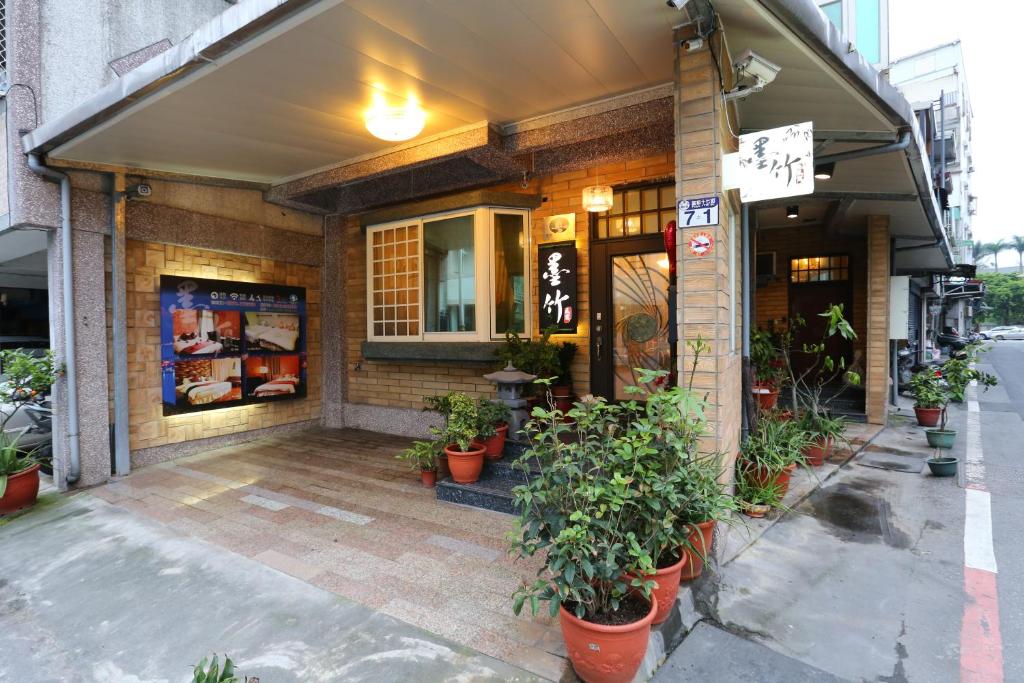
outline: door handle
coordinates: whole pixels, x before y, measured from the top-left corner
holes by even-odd
[[[601,361],[602,357],[603,336],[602,331],[602,325],[597,325],[594,330],[595,336],[595,357],[597,361]]]

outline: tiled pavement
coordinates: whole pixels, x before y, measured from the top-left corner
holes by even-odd
[[[514,527],[513,517],[439,502],[394,455],[408,444],[408,439],[363,431],[317,429],[215,450],[144,469],[89,492],[115,505],[157,520],[181,533],[196,536],[329,591],[549,679],[558,680],[565,670],[564,649],[556,621],[545,617],[514,616],[511,610],[511,595],[522,580],[533,580],[539,563],[514,561],[506,553],[505,534]]]

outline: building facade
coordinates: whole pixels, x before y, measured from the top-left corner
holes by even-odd
[[[930,184],[932,169],[912,108],[894,89],[877,79],[871,56],[850,52],[839,32],[811,0],[733,0],[710,5],[693,0],[680,11],[659,2],[628,10],[613,4],[599,11],[587,2],[418,5],[409,13],[389,3],[282,0],[201,3],[179,18],[177,3],[167,3],[168,18],[94,56],[98,36],[47,27],[64,3],[29,0],[8,7],[9,81],[6,104],[9,219],[0,241],[29,230],[43,237],[47,254],[52,344],[69,369],[56,391],[59,427],[55,443],[56,480],[60,486],[93,484],[142,465],[279,431],[322,425],[421,435],[431,423],[422,399],[451,390],[493,397],[494,387],[484,380],[508,331],[535,338],[551,321],[561,325],[554,339],[577,343],[573,391],[619,398],[639,366],[679,372],[693,360],[687,342],[700,338],[711,345],[693,375],[711,405],[704,449],[734,457],[742,434],[744,353],[751,330],[842,302],[860,337],[845,353],[866,378],[852,411],[877,424],[886,419],[890,349],[888,333],[890,276],[952,266]],[[722,178],[743,134],[812,121],[815,161],[824,170],[810,195],[748,202]],[[422,112],[421,131],[397,143],[372,115],[382,101],[394,110]],[[680,200],[718,200],[718,219],[692,229],[678,210]],[[750,80],[748,49],[780,69],[771,84]],[[87,75],[58,77],[61,61],[81,52]],[[594,188],[610,188],[610,206],[592,211]],[[288,313],[245,302],[267,294]],[[133,31],[129,14],[107,24]]]

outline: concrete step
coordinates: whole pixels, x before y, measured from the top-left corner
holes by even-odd
[[[515,486],[526,483],[528,474],[520,468],[516,459],[507,455],[503,459],[496,461],[485,461],[484,468],[478,481],[472,484],[458,484],[449,477],[438,482],[436,488],[436,496],[438,500],[472,506],[513,515],[518,513],[514,506],[512,490]],[[535,472],[537,468],[536,463],[531,463],[530,471]]]

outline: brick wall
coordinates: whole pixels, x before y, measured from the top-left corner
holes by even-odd
[[[321,373],[320,301],[321,276],[319,267],[151,242],[126,240],[126,268],[130,447],[132,451],[198,439],[221,436],[320,418]],[[164,274],[250,282],[280,284],[307,288],[307,397],[302,399],[244,406],[166,417],[162,414],[160,350],[159,277]],[[108,306],[108,328],[112,320]]]
[[[480,377],[495,368],[484,364],[457,365],[446,363],[379,362],[362,360],[361,345],[366,338],[366,261],[365,242],[358,221],[352,217],[345,227],[346,256],[344,266],[347,296],[355,305],[349,306],[346,315],[346,348],[347,396],[350,403],[418,410],[423,407],[423,397],[458,390],[477,396],[494,397],[494,386]],[[672,153],[604,165],[530,180],[525,189],[518,182],[490,189],[540,195],[544,197],[543,205],[532,212],[531,296],[529,305],[534,318],[533,335],[539,335],[535,312],[538,298],[536,248],[541,238],[545,219],[553,215],[571,213],[576,214],[576,238],[578,254],[579,334],[553,336],[554,341],[573,341],[580,348],[573,365],[574,391],[578,394],[588,393],[590,385],[589,331],[589,215],[582,207],[582,188],[599,183],[613,186],[671,178],[674,170]]]

